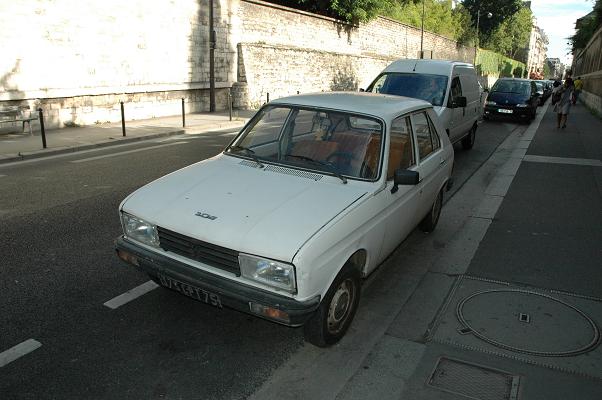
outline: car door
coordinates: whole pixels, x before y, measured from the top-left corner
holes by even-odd
[[[434,125],[425,111],[412,114],[411,120],[418,152],[418,163],[416,169],[419,173],[420,181],[418,185],[420,199],[417,211],[417,223],[429,212],[439,190],[443,179],[442,168],[448,162],[442,149],[441,140]]]
[[[385,191],[381,194],[387,197],[385,212],[386,233],[384,237],[381,252],[381,260],[391,253],[408,234],[412,231],[416,224],[416,211],[419,207],[420,197],[420,185],[399,185],[396,190],[391,190],[394,186],[393,181],[395,169],[416,169],[416,153],[414,139],[411,128],[410,116],[406,115],[397,118],[392,121],[389,138],[389,151],[386,175],[387,183]]]
[[[455,102],[457,98],[462,96],[462,86],[459,75],[452,78],[448,100],[448,107],[451,111],[451,117],[449,127],[449,136],[452,143],[457,141],[463,136],[463,125],[465,113],[465,107],[455,107]]]

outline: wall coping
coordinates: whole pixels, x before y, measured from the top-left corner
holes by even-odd
[[[271,3],[259,0],[240,0],[247,3],[255,4],[271,8],[302,15],[318,19],[320,19],[336,23],[337,24],[344,25],[348,26],[352,28],[357,28],[358,25],[351,24],[347,22],[330,17],[325,16],[318,14],[308,12],[301,10],[288,7],[273,3]]]
[[[300,51],[327,54],[339,56],[348,56],[360,58],[366,58],[388,60],[396,60],[404,57],[388,57],[380,54],[374,53],[345,53],[325,50],[321,50],[313,48],[303,47],[290,45],[274,44],[270,44],[259,42],[242,42],[238,44],[242,46],[253,47],[270,48],[283,50]]]

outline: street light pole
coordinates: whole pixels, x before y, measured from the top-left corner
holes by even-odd
[[[420,52],[420,59],[423,59],[424,57],[423,43],[424,31],[424,26],[425,8],[425,4],[424,0],[422,0],[422,12],[421,29],[421,33]]]

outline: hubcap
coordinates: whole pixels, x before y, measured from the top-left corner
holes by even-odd
[[[335,334],[339,332],[348,318],[351,307],[355,296],[353,284],[351,280],[347,279],[340,284],[331,301],[329,306],[327,323],[329,332]]]

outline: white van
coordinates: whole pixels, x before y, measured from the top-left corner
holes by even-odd
[[[387,94],[391,94],[421,99],[430,102],[433,106],[452,143],[460,141],[465,149],[471,149],[474,144],[477,126],[482,114],[482,107],[480,103],[481,95],[475,70],[472,64],[461,62],[443,60],[421,59],[402,59],[394,62],[384,69],[381,73],[369,86],[365,91]]]

